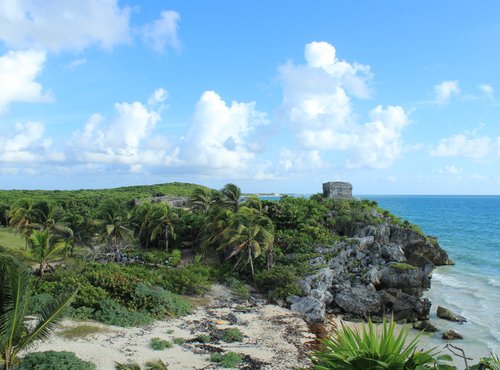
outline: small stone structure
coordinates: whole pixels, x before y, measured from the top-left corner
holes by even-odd
[[[325,198],[352,198],[352,184],[348,182],[328,182],[323,184],[323,194]]]

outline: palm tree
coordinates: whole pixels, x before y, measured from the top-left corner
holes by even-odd
[[[72,231],[64,220],[64,213],[63,208],[52,203],[45,201],[41,201],[34,204],[35,217],[32,222],[31,228],[33,229],[37,228],[41,230],[47,229],[54,234],[58,234],[62,236],[71,236]]]
[[[46,304],[34,325],[27,325],[26,317],[31,295],[31,271],[11,257],[0,252],[0,350],[3,362],[0,368],[11,370],[16,364],[19,352],[28,349],[34,341],[45,338],[49,335],[71,301],[77,295],[77,290],[66,296]]]
[[[131,237],[131,231],[128,227],[128,216],[122,205],[115,201],[111,201],[104,203],[100,211],[100,218],[95,222],[99,229],[99,239],[112,247],[114,251],[117,251],[120,243],[127,240]]]
[[[255,275],[253,263],[253,259],[259,256],[262,252],[270,249],[274,241],[274,227],[272,221],[267,217],[258,213],[254,209],[243,206],[234,215],[230,222],[230,226],[225,232],[225,239],[221,247],[225,249],[229,252],[226,259],[229,259],[235,256],[239,256],[236,266],[242,262],[250,264],[251,273],[253,279]]]
[[[164,240],[166,253],[169,249],[169,236],[175,237],[174,226],[174,222],[178,217],[176,213],[171,210],[167,204],[163,203],[160,203],[153,206],[151,213],[149,224],[150,236],[151,241],[159,241],[163,236]]]
[[[233,211],[233,212],[237,212],[239,208],[240,204],[241,193],[241,189],[234,184],[230,183],[225,185],[223,189],[220,191],[221,197],[222,206],[226,207]]]
[[[203,227],[201,233],[202,234],[201,241],[201,247],[203,254],[214,246],[217,248],[221,245],[225,237],[230,226],[230,223],[233,217],[234,213],[228,209],[214,208],[207,216]]]
[[[15,204],[11,208],[8,212],[9,226],[14,227],[19,231],[19,233],[25,237],[31,233],[32,228],[32,224],[36,218],[37,214],[33,200],[30,198],[22,198]]]
[[[28,240],[31,250],[31,252],[34,256],[39,264],[39,273],[41,279],[44,274],[44,269],[47,264],[52,261],[57,254],[63,249],[65,248],[66,244],[64,241],[50,232],[49,229],[42,230],[44,231],[34,230],[28,238]]]
[[[152,202],[146,202],[134,207],[131,218],[131,223],[138,237],[140,245],[144,245],[145,249],[149,248],[149,244],[151,239],[151,236],[149,228],[153,206]]]
[[[197,188],[193,190],[193,191],[188,201],[189,206],[193,211],[203,213],[207,213],[209,209],[216,201],[216,197],[213,191],[209,189],[203,188]]]

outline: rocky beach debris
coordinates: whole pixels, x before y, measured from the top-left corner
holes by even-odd
[[[446,340],[454,340],[463,339],[463,335],[457,331],[453,329],[449,329],[442,334],[442,338]]]
[[[458,315],[454,313],[450,310],[441,306],[438,306],[437,311],[437,316],[443,319],[450,321],[456,322],[463,323],[467,321],[465,317]]]

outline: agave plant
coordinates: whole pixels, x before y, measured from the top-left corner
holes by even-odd
[[[31,293],[31,272],[17,260],[5,254],[0,250],[0,350],[3,363],[0,365],[0,369],[11,370],[16,363],[18,354],[32,345],[34,341],[48,337],[70,302],[76,295],[77,291],[45,305],[33,324],[27,325],[27,314]]]
[[[313,355],[312,359],[316,370],[328,370],[332,369],[347,370],[412,370],[435,369],[443,370],[456,368],[444,363],[450,360],[449,356],[436,357],[433,349],[426,351],[416,350],[420,337],[418,336],[407,343],[409,328],[404,327],[397,334],[395,320],[384,320],[382,328],[378,329],[370,320],[367,325],[363,325],[361,332],[345,326],[337,332],[335,337],[328,338],[323,343],[323,347]]]

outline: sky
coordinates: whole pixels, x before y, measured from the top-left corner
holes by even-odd
[[[104,188],[178,181],[203,184],[217,189],[232,181],[246,192],[318,193],[325,181],[351,181],[356,194],[500,194],[500,3],[496,1],[427,0],[421,1],[353,1],[257,0],[249,1],[31,0],[0,0],[0,189],[61,189]]]

